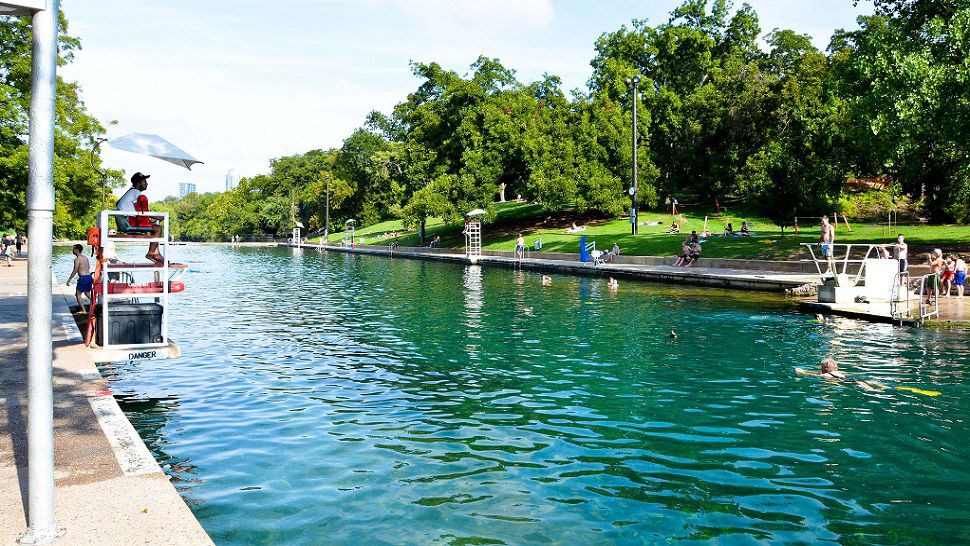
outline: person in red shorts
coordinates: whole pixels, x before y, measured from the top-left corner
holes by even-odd
[[[148,199],[143,193],[147,188],[149,175],[136,172],[131,178],[132,187],[119,199],[116,210],[136,212],[148,212]],[[118,231],[127,234],[140,234],[145,235],[149,234],[156,238],[161,236],[161,227],[156,219],[144,216],[115,216]],[[158,249],[159,243],[152,241],[150,245],[146,258],[159,264],[164,262],[164,258]]]

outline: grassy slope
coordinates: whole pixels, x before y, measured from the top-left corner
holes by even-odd
[[[496,205],[498,212],[497,221],[484,227],[484,247],[495,250],[513,250],[518,232],[523,233],[529,246],[541,235],[544,251],[578,253],[580,235],[586,235],[588,241],[595,241],[598,248],[606,250],[616,241],[624,254],[662,256],[679,252],[684,233],[678,235],[665,233],[671,222],[670,214],[650,212],[640,214],[640,222],[662,222],[653,226],[641,226],[638,236],[630,235],[630,225],[628,219],[588,222],[586,231],[578,234],[566,234],[563,229],[570,225],[570,216],[546,217],[538,206],[524,203],[501,203]],[[722,232],[727,221],[731,221],[737,230],[745,219],[754,225],[752,238],[711,238],[704,246],[704,256],[715,258],[743,258],[786,259],[795,258],[800,251],[799,243],[816,242],[819,234],[818,219],[801,222],[798,236],[788,226],[785,231],[785,238],[781,238],[781,229],[766,219],[737,212],[708,220],[708,229],[716,234]],[[905,225],[888,232],[884,225],[852,223],[852,233],[840,222],[836,238],[837,243],[864,242],[893,242],[897,232],[905,233],[914,253],[940,246],[946,252],[970,253],[970,226]],[[398,232],[397,240],[401,246],[416,246],[419,240],[415,231],[404,231],[400,221],[393,220],[357,229],[357,236],[364,237],[366,244],[385,244],[391,241],[390,232]],[[460,248],[464,243],[460,224],[446,225],[438,219],[428,221],[426,230],[428,238],[440,233],[443,247]],[[704,213],[684,213],[683,229],[688,233],[693,229],[701,231],[704,224]],[[329,238],[335,243],[343,239],[343,233],[335,233]]]

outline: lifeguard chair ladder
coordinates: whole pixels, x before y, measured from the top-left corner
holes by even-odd
[[[482,256],[482,226],[479,217],[488,213],[482,209],[474,209],[465,215],[469,218],[465,224],[465,228],[463,232],[465,236],[466,257],[474,264]]]
[[[173,285],[178,284],[178,292],[185,286],[175,281],[186,269],[185,264],[170,264],[169,259],[169,217],[167,212],[143,212],[102,210],[99,220],[101,249],[108,240],[118,246],[158,242],[164,257],[163,263],[108,263],[99,251],[99,261],[96,267],[98,284],[89,320],[100,320],[103,335],[100,347],[94,350],[92,356],[96,362],[109,362],[179,358],[181,349],[169,339],[169,297]],[[150,298],[162,305],[160,333],[157,339],[148,343],[128,344],[111,344],[110,318],[113,304],[123,300],[129,301]],[[120,234],[111,235],[109,220],[113,216],[143,216],[161,219],[162,231],[159,237],[131,236]],[[154,282],[142,283],[112,283],[111,273],[126,273],[130,275],[136,272],[154,273]],[[94,310],[96,303],[101,303],[101,317],[96,317]],[[89,325],[88,340],[95,336]],[[123,284],[122,290],[112,285]]]
[[[348,219],[345,224],[344,240],[343,242],[344,246],[349,246],[354,249],[355,243],[355,229],[356,219]]]

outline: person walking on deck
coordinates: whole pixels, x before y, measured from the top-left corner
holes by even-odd
[[[87,314],[82,296],[86,296],[93,304],[92,292],[93,286],[93,278],[90,272],[90,264],[87,257],[83,255],[83,247],[79,244],[74,244],[71,252],[75,255],[74,266],[66,284],[69,285],[74,276],[77,275],[78,279],[76,290],[76,297],[82,314]]]
[[[2,246],[0,246],[0,253],[2,253],[8,267],[12,267],[13,247],[13,241],[5,234],[2,239]]]
[[[835,274],[836,267],[833,254],[834,250],[835,233],[834,226],[830,224],[828,216],[826,215],[821,218],[821,232],[819,241],[819,245],[822,255],[826,258],[827,264],[827,269],[823,275]]]

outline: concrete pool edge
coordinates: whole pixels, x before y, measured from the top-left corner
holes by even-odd
[[[54,374],[55,517],[58,525],[67,529],[67,533],[59,543],[82,544],[137,544],[158,541],[168,544],[212,544],[211,540],[183,499],[163,472],[107,388],[107,383],[98,372],[68,307],[74,299],[74,289],[55,282],[52,287],[53,368]],[[13,347],[0,358],[4,368],[2,393],[5,403],[0,410],[0,423],[7,432],[0,440],[0,543],[14,543],[19,533],[26,529],[27,480],[26,437],[26,329],[25,312],[27,267],[25,261],[18,260],[13,268],[0,269],[0,280],[7,289],[0,301],[0,321],[12,330]]]
[[[708,268],[686,268],[667,265],[615,264],[594,265],[575,261],[532,258],[521,260],[499,255],[484,255],[475,260],[477,265],[527,270],[550,273],[585,276],[611,277],[657,283],[779,293],[817,281],[817,275],[795,274],[786,272]],[[355,247],[286,244],[282,246],[388,257],[447,262],[469,265],[473,262],[462,254],[409,249],[359,246]]]

